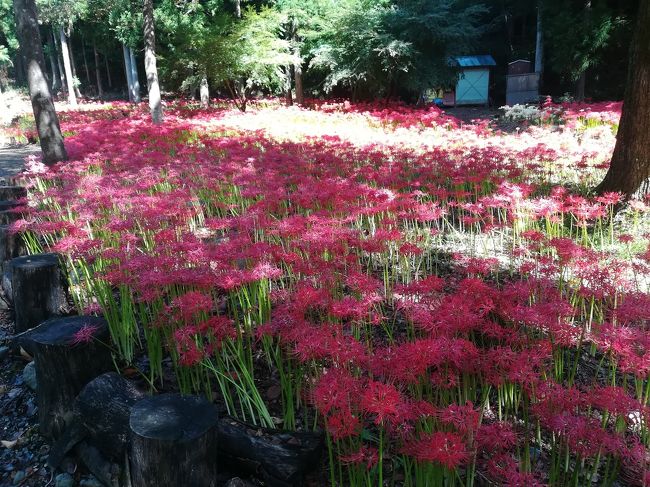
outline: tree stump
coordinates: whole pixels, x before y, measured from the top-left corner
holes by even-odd
[[[25,187],[19,186],[0,186],[0,200],[17,200],[23,198],[27,196],[27,191]]]
[[[10,286],[9,293],[12,297],[15,313],[15,334],[20,333],[36,326],[50,318],[61,315],[66,305],[66,289],[58,255],[49,253],[20,257],[12,260],[6,267],[6,272],[10,274]]]
[[[25,250],[21,235],[10,230],[10,225],[0,225],[0,263],[4,262],[24,254]]]
[[[29,348],[34,354],[37,382],[37,402],[41,434],[48,437],[57,438],[73,419],[75,399],[86,384],[99,375],[113,368],[109,347],[109,332],[107,323],[102,317],[84,316],[71,317],[48,320],[24,335],[20,340],[29,342]]]
[[[18,220],[20,216],[20,212],[16,212],[11,209],[1,210],[0,208],[0,225],[10,225],[14,222]]]
[[[281,487],[303,485],[303,475],[319,465],[323,444],[323,432],[300,432],[272,430],[247,424],[230,417],[220,418],[218,427],[219,445],[219,462],[237,471],[245,471],[263,480],[266,486]]]
[[[190,487],[216,487],[217,437],[218,416],[216,407],[206,399],[193,396],[184,396],[177,394],[162,394],[141,400],[133,406],[130,418],[130,426],[132,439],[131,450],[131,475],[134,486],[147,487],[185,486]]]

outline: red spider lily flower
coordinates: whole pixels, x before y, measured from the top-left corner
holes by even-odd
[[[72,345],[88,343],[94,339],[95,334],[99,328],[97,325],[82,325],[73,335],[71,342]]]
[[[432,462],[443,466],[452,471],[468,460],[469,454],[462,439],[458,434],[446,432],[434,432],[422,436],[417,440],[412,441],[403,447],[402,452],[422,462]]]
[[[366,445],[362,445],[358,450],[339,457],[340,462],[345,465],[361,465],[367,470],[371,470],[379,461],[378,450],[374,447]]]
[[[374,423],[380,425],[392,421],[399,416],[399,407],[402,401],[401,393],[392,385],[376,381],[369,381],[366,385],[360,397],[360,405],[362,410],[366,413],[374,417]]]

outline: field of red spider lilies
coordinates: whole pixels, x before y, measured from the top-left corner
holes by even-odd
[[[26,234],[31,252],[56,251],[64,256],[75,305],[81,313],[103,313],[110,325],[113,349],[124,365],[145,351],[150,366],[143,372],[151,386],[205,394],[220,402],[230,415],[271,428],[325,430],[327,446],[322,475],[331,486],[522,486],[650,485],[650,408],[649,200],[632,201],[622,212],[613,212],[619,195],[585,196],[602,177],[614,145],[621,104],[546,106],[539,116],[514,130],[501,131],[487,120],[465,123],[437,109],[324,102],[305,108],[287,108],[270,101],[256,103],[245,115],[225,105],[203,110],[180,102],[168,105],[163,126],[152,126],[145,109],[113,104],[61,115],[70,161],[43,173],[35,160],[30,163],[32,185],[26,217],[14,225]],[[271,410],[260,377],[279,385],[282,409]],[[176,383],[162,382],[167,357],[171,359]]]

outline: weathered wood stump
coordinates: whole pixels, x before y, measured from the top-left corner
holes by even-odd
[[[25,249],[21,235],[10,230],[10,225],[0,225],[0,263],[4,262],[24,254],[25,253]]]
[[[280,487],[302,485],[303,476],[318,465],[322,453],[323,439],[322,433],[316,432],[294,432],[273,430],[257,427],[244,423],[233,418],[228,417],[220,419],[218,427],[219,443],[218,447],[220,463],[229,465],[231,469],[245,471],[260,478],[267,485],[274,487]]]
[[[88,316],[75,316],[66,318],[52,319],[44,322],[21,337],[21,342],[27,342],[29,350],[34,353],[37,383],[37,401],[40,431],[44,436],[56,438],[62,434],[68,424],[73,420],[75,399],[86,384],[99,375],[112,369],[111,353],[108,347],[109,339],[108,325],[103,318]]]
[[[177,394],[162,394],[141,400],[133,406],[129,422],[132,440],[131,449],[131,478],[135,487],[170,487],[183,485],[189,487],[216,487],[217,437],[218,414],[216,406],[205,399],[193,396],[184,396]]]
[[[66,454],[78,443],[85,439],[102,453],[107,458],[121,461],[126,453],[130,437],[129,420],[132,406],[138,401],[144,398],[144,393],[137,389],[134,384],[128,381],[115,372],[107,372],[90,381],[80,392],[75,402],[73,421],[64,434],[51,448],[48,463],[52,468],[58,467]]]
[[[17,200],[23,198],[27,196],[27,191],[25,187],[19,186],[0,186],[0,200]]]
[[[0,225],[9,225],[19,219],[21,213],[9,209],[7,210],[0,210]]]
[[[7,263],[5,271],[10,275],[10,291],[15,312],[15,332],[20,333],[36,326],[50,318],[61,315],[66,305],[66,287],[58,255],[51,253],[18,257]]]

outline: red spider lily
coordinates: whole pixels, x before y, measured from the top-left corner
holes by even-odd
[[[434,433],[423,435],[418,439],[410,442],[403,447],[402,452],[422,462],[430,462],[438,464],[452,470],[458,467],[469,459],[469,454],[466,449],[465,445],[460,436],[454,433],[440,432],[434,432]]]
[[[362,411],[370,415],[374,418],[374,423],[380,425],[394,420],[398,417],[402,398],[400,392],[392,385],[376,381],[369,381],[365,386],[360,398],[360,406]]]
[[[82,325],[73,335],[71,340],[71,344],[74,345],[88,343],[94,340],[95,334],[99,328],[97,325]]]

